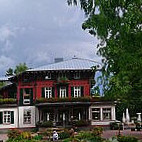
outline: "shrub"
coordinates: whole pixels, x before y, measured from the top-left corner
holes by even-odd
[[[64,131],[64,132],[59,133],[59,138],[61,139],[65,139],[70,137],[70,135],[68,131]]]
[[[110,123],[110,128],[111,130],[118,130],[119,129],[119,126],[121,130],[123,129],[123,125],[121,123],[120,124],[116,122],[112,122],[112,123]],[[120,125],[120,126],[119,125]]]
[[[91,132],[89,132],[81,131],[76,137],[81,140],[82,139],[86,139],[94,137],[93,136]]]
[[[87,126],[88,125],[88,121],[82,120],[77,120],[79,121],[75,121],[75,126],[79,127],[82,126]]]
[[[41,135],[37,135],[32,138],[35,140],[42,140],[42,136]]]
[[[43,127],[53,127],[53,122],[51,121],[45,121],[43,122],[42,122],[40,126]]]
[[[29,132],[25,132],[27,131],[23,132],[20,134],[21,138],[26,139],[31,139],[31,133]]]
[[[9,130],[8,133],[8,138],[11,139],[18,138],[16,137],[20,136],[21,133],[23,133],[19,130],[17,129],[11,129],[13,130]]]
[[[94,129],[92,131],[93,136],[101,136],[101,135],[103,132],[103,128],[101,127],[94,127]]]
[[[120,136],[117,138],[119,142],[138,142],[138,139],[134,137],[130,136]]]

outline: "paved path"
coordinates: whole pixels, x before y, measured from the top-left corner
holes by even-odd
[[[142,141],[142,131],[136,131],[126,130],[122,130],[124,131],[120,131],[121,135],[125,135],[129,136],[127,135],[137,137],[138,139]],[[118,134],[118,130],[107,130],[103,132],[102,136],[103,138],[107,138],[107,139],[111,137],[119,135]]]
[[[7,134],[0,134],[0,140],[3,140],[4,142],[8,139]]]

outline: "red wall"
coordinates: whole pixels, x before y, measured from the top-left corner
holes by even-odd
[[[23,83],[21,82],[23,81],[19,80],[17,88],[17,98],[19,101],[20,89],[23,88],[33,88],[33,96],[34,98],[32,99],[36,100],[34,99],[42,97],[41,96],[43,86],[44,87],[55,87],[55,99],[57,96],[57,92],[56,81],[51,80],[39,81],[27,83]],[[90,88],[89,79],[84,79],[86,80],[73,80],[69,81],[68,92],[69,90],[69,99],[71,96],[71,86],[83,86],[84,88],[84,96],[89,96],[90,94]]]

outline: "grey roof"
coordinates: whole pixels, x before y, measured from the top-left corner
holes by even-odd
[[[0,76],[0,81],[8,81],[8,78],[10,78],[6,76],[2,76],[1,78]]]
[[[96,66],[101,64],[92,60],[79,58],[71,58],[73,59],[63,61],[61,62],[51,64],[45,65],[47,66],[42,66],[37,68],[26,70],[29,71],[36,71],[51,70],[91,70],[91,67]]]

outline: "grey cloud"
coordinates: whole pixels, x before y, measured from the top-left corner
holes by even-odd
[[[95,55],[96,51],[95,47],[98,41],[93,37],[92,37],[85,31],[81,30],[81,25],[85,18],[83,13],[80,9],[76,7],[72,7],[68,6],[66,0],[51,0],[53,1],[45,0],[0,0],[0,60],[8,57],[8,61],[2,66],[5,70],[8,66],[11,67],[10,64],[13,66],[21,62],[26,62],[29,67],[35,67],[52,62],[55,57],[59,57],[70,58],[75,55],[84,58],[92,58],[97,60],[101,59]],[[4,32],[4,26],[6,31],[2,34],[1,30],[2,28]],[[0,74],[4,74],[4,70],[0,70]]]

